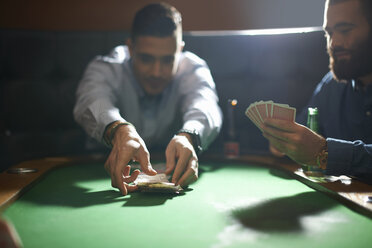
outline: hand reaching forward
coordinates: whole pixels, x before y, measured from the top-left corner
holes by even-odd
[[[139,162],[141,167],[142,171],[149,175],[156,175],[156,171],[152,167],[150,163],[150,156],[145,144],[133,126],[129,125],[123,125],[118,127],[112,142],[113,146],[109,156],[104,166],[111,177],[111,181],[112,187],[118,188],[123,195],[127,195],[128,193],[136,190],[138,186],[128,184],[135,180],[141,171],[135,170],[130,176],[130,167],[128,164],[131,160]]]
[[[172,180],[171,182],[184,187],[194,182],[198,179],[198,159],[195,151],[193,147],[190,135],[186,133],[181,133],[174,136],[168,145],[166,151],[166,169],[165,173],[169,174],[173,172]]]
[[[319,153],[326,144],[326,140],[321,136],[304,126],[294,122],[277,119],[266,119],[261,127],[263,132],[263,136],[269,140],[271,146],[273,146],[277,150],[285,154],[295,161],[300,164],[312,165],[314,166],[318,164],[316,158]]]

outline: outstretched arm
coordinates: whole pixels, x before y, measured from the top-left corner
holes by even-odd
[[[222,112],[218,105],[218,97],[216,91],[214,82],[208,67],[205,62],[198,58],[194,57],[193,62],[187,61],[183,64],[184,68],[188,67],[184,75],[180,84],[181,100],[180,110],[183,117],[183,124],[177,135],[172,138],[166,150],[166,173],[173,173],[172,182],[182,186],[186,186],[197,180],[198,176],[198,160],[197,156],[201,150],[206,150],[210,144],[217,136],[222,126]]]

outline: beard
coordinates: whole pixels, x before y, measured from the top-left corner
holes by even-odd
[[[358,44],[353,48],[349,49],[339,48],[330,49],[328,46],[328,52],[330,60],[330,64],[329,67],[333,74],[334,78],[338,81],[357,79],[371,73],[372,71],[372,37],[371,32],[366,40]],[[348,60],[343,59],[339,60],[334,54],[341,51],[349,52],[351,56]]]

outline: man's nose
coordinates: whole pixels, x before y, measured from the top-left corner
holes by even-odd
[[[330,44],[329,45],[332,50],[339,48],[343,48],[343,40],[341,35],[336,33],[336,31],[332,36],[331,38],[330,36],[330,42],[329,40]]]
[[[159,61],[155,61],[152,66],[151,71],[151,75],[154,77],[159,77],[161,74],[161,62]]]

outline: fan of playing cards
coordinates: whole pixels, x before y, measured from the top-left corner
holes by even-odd
[[[245,113],[248,118],[261,130],[260,126],[266,118],[272,118],[293,121],[295,121],[296,113],[296,109],[286,104],[283,104],[275,103],[272,101],[258,101],[260,102],[255,102],[253,103],[247,108]]]

